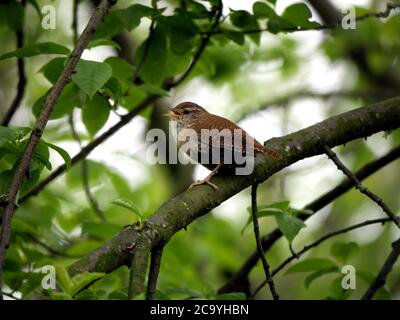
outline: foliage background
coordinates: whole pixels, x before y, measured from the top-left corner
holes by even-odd
[[[214,36],[188,78],[165,97],[146,110],[92,153],[86,162],[90,191],[101,213],[89,202],[85,193],[81,164],[77,164],[38,195],[20,206],[13,219],[11,244],[8,250],[5,268],[5,292],[12,292],[19,297],[30,293],[40,282],[42,276],[33,271],[45,264],[57,265],[57,271],[101,245],[123,227],[151,215],[162,203],[186,188],[192,179],[204,176],[206,171],[200,168],[148,164],[145,157],[145,132],[152,127],[166,128],[160,115],[169,107],[186,100],[197,102],[211,111],[237,121],[261,142],[272,136],[280,136],[365,104],[394,96],[400,86],[398,33],[400,22],[398,12],[387,19],[368,19],[357,24],[356,31],[309,31],[275,34],[268,32],[244,34],[239,31],[267,26],[264,16],[253,17],[253,1],[224,1],[224,26],[238,31]],[[95,103],[79,101],[82,88],[73,87],[63,103],[56,106],[57,119],[51,120],[42,139],[66,150],[71,156],[80,150],[71,130],[69,121],[72,110],[77,134],[84,145],[118,121],[118,114],[124,114],[149,92],[158,91],[165,76],[177,75],[186,69],[199,42],[198,32],[209,24],[208,16],[214,1],[160,1],[157,8],[165,8],[164,17],[175,15],[155,29],[145,60],[140,62],[148,40],[152,3],[142,0],[150,12],[124,10],[134,2],[120,0],[93,38],[112,40],[111,46],[97,46],[84,52],[83,59],[109,62],[115,82],[102,87]],[[255,249],[251,227],[241,232],[248,218],[250,191],[245,190],[174,236],[164,250],[157,292],[158,298],[219,297],[217,291]],[[306,288],[303,282],[309,273],[278,274],[274,279],[282,299],[360,298],[368,286],[367,279],[377,273],[390,251],[390,244],[399,233],[393,225],[372,225],[337,237],[315,248],[302,259],[319,258],[332,260],[339,268],[346,264],[353,264],[358,272],[357,289],[344,296],[336,286],[339,272],[323,275]],[[259,188],[259,205],[288,200],[293,208],[300,208],[330,189],[344,177],[323,155],[305,160],[282,171]],[[72,1],[27,1],[23,26],[26,46],[48,41],[73,48]],[[355,190],[351,190],[310,219],[292,243],[295,250],[324,234],[359,221],[384,216],[379,208]],[[27,85],[21,106],[12,121],[15,126],[32,127],[42,97],[51,86],[52,74],[57,73],[57,66],[49,63],[61,55],[38,55],[25,59]],[[354,171],[399,144],[400,136],[398,130],[387,135],[377,134],[364,141],[355,141],[337,149],[345,163]],[[75,299],[126,299],[129,269],[121,267],[77,294]],[[399,212],[398,182],[400,165],[398,160],[364,181],[367,186],[380,195],[394,212]],[[0,7],[0,55],[15,49],[15,31],[23,20],[18,14],[21,2],[10,1]],[[0,112],[4,113],[14,97],[17,80],[16,58],[0,60]],[[54,150],[44,147],[37,159],[38,169],[24,186],[23,193],[64,160]],[[383,11],[387,1],[332,1],[340,10],[357,4],[357,14]],[[57,13],[57,29],[44,31],[34,4],[55,6]],[[400,298],[400,279],[398,263],[377,298]],[[0,150],[0,194],[6,194],[9,174],[16,157]],[[290,254],[287,240],[282,238],[267,254],[270,265],[275,267]],[[82,31],[90,15],[94,2],[79,1],[78,30]],[[259,263],[249,276],[251,291],[265,278]],[[260,1],[279,14],[295,1]],[[260,219],[262,235],[277,227],[273,216]],[[193,12],[195,20],[179,17],[176,8]],[[345,243],[351,252],[348,257],[334,249]],[[115,10],[122,10],[127,18],[122,22],[116,18]],[[358,63],[355,53],[364,51],[365,64]],[[128,208],[114,203],[118,199],[129,200]],[[268,291],[263,289],[256,298],[270,298]],[[129,81],[140,65],[135,86]],[[320,21],[318,13],[312,8],[313,21]],[[294,17],[304,19],[298,7]],[[248,21],[243,12],[238,10],[248,10]],[[100,73],[91,75],[97,81]],[[14,9],[17,15],[6,14]],[[242,298],[240,294],[228,296]],[[48,73],[42,71],[46,64]]]

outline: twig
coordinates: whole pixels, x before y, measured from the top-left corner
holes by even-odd
[[[350,180],[346,179],[344,181],[335,187],[307,205],[303,208],[313,211],[315,213],[334,201],[349,190],[354,187],[353,183]],[[239,269],[218,291],[220,293],[230,292],[235,290],[235,288],[247,278],[250,272],[256,264],[258,260],[258,252],[256,251],[250,255]],[[355,173],[356,177],[360,180],[363,180],[400,157],[400,146],[381,157],[367,164]],[[272,246],[282,235],[281,231],[279,229],[275,229],[262,237],[262,244],[264,251],[269,250]],[[302,215],[298,217],[305,221],[309,216]]]
[[[364,194],[377,204],[381,208],[400,229],[400,220],[391,210],[382,199],[372,192],[362,184],[359,180],[344,164],[337,156],[329,147],[325,146],[325,152],[328,157],[334,162],[338,169],[342,171],[355,186],[360,192]]]
[[[111,5],[109,0],[102,0],[96,9],[68,59],[63,71],[60,75],[47,98],[42,110],[31,133],[23,154],[13,177],[8,193],[9,200],[3,211],[3,215],[2,226],[0,236],[0,288],[2,287],[3,269],[6,251],[9,243],[11,228],[11,221],[15,208],[19,191],[25,176],[30,166],[35,149],[38,144],[56,103],[65,86],[70,80],[71,75],[79,61],[82,53],[96,29],[97,26],[105,15]]]
[[[146,300],[154,300],[154,296],[156,291],[158,275],[160,270],[161,260],[163,250],[163,246],[159,246],[152,249],[150,267],[149,276],[148,280],[146,296]]]
[[[18,81],[16,90],[17,90],[16,94],[10,106],[1,122],[1,126],[8,126],[12,118],[19,107],[24,95],[25,90],[27,81],[25,71],[25,65],[24,58],[20,57],[17,60],[18,77]],[[16,31],[17,49],[24,47],[24,35],[23,26]],[[25,8],[26,0],[20,2]]]
[[[388,218],[378,218],[380,219],[368,220],[363,222],[329,233],[323,236],[317,240],[308,245],[305,245],[302,250],[298,251],[299,252],[293,254],[285,260],[275,269],[271,273],[272,276],[274,276],[279,272],[292,261],[299,258],[305,253],[311,249],[316,247],[325,241],[329,239],[338,235],[346,233],[350,231],[370,225],[379,223],[384,224],[389,221],[392,221]],[[263,281],[257,288],[252,295],[252,297],[256,296],[259,291],[265,286],[267,282]]]
[[[251,209],[254,228],[254,232],[255,236],[257,249],[258,253],[263,265],[264,271],[266,278],[265,283],[268,283],[272,296],[274,300],[279,300],[279,296],[276,291],[274,283],[272,277],[270,273],[270,267],[267,261],[263,251],[260,234],[257,213],[257,190],[258,184],[253,184],[251,191]]]
[[[186,70],[180,77],[170,84],[171,87],[174,87],[178,85],[184,81],[189,75],[192,70],[195,66],[197,62],[200,58],[208,44],[213,34],[218,26],[219,25],[223,10],[223,5],[222,0],[220,0],[216,8],[215,19],[211,27],[209,32],[202,34],[202,38],[199,46],[189,66]]]
[[[375,294],[378,290],[380,288],[385,284],[387,276],[391,271],[393,266],[398,258],[400,254],[400,239],[399,239],[393,243],[392,244],[392,250],[388,257],[379,273],[374,280],[368,289],[362,297],[361,300],[371,300]]]
[[[84,189],[85,194],[90,205],[92,209],[98,216],[102,223],[106,221],[103,211],[101,210],[97,201],[93,195],[90,189],[89,176],[89,170],[87,161],[83,158],[81,165],[81,171],[82,181]],[[82,143],[80,138],[75,128],[73,116],[73,110],[68,119],[72,134],[72,135],[79,145],[80,149],[82,149]]]

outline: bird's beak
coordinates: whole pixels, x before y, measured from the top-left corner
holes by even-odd
[[[180,118],[180,114],[177,113],[171,110],[169,112],[163,115],[163,116],[167,116],[172,120],[178,120]]]

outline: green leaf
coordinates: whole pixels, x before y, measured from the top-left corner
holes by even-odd
[[[66,58],[59,57],[51,60],[39,70],[42,72],[46,79],[53,84],[56,82],[59,76],[63,70],[65,65]]]
[[[245,294],[246,293],[240,292],[230,292],[232,293],[228,293],[220,294],[216,296],[215,297],[216,300],[246,300],[247,298]]]
[[[4,54],[0,56],[0,60],[1,60],[13,57],[21,58],[22,57],[29,57],[36,56],[42,54],[61,54],[66,55],[70,54],[70,50],[64,46],[57,44],[53,42],[45,42],[41,43],[37,43],[33,45],[23,47],[13,51]]]
[[[10,141],[13,141],[20,140],[26,136],[30,131],[31,129],[27,127],[8,127],[0,126],[0,147],[1,147],[6,143]]]
[[[50,294],[50,298],[53,300],[73,300],[72,296],[66,292],[57,292],[51,291]]]
[[[255,17],[258,18],[267,18],[271,17],[276,16],[276,13],[275,12],[270,6],[263,2],[258,2],[260,1],[253,3],[253,12]]]
[[[13,171],[15,170],[7,170],[0,173],[0,196],[4,196],[7,195],[10,186],[15,172]]]
[[[76,73],[72,75],[72,81],[80,88],[91,98],[110,78],[112,74],[112,69],[107,63],[95,62],[97,61],[80,60],[76,68]]]
[[[230,30],[222,29],[222,32],[225,36],[239,45],[243,45],[245,40],[244,38],[244,34],[243,32],[235,31]]]
[[[73,289],[74,285],[72,280],[70,277],[68,272],[64,266],[60,265],[56,265],[55,267],[56,273],[56,278],[60,286],[65,292],[69,293],[73,291]]]
[[[319,24],[315,22],[311,22],[310,20],[312,17],[312,13],[308,6],[303,3],[298,3],[290,6],[286,8],[281,17],[290,22],[296,26],[306,28],[311,28],[319,26]]]
[[[165,33],[161,27],[156,27],[153,31],[152,36],[143,43],[138,50],[137,55],[137,60],[136,65],[140,62],[142,57],[145,52],[145,47],[148,46],[147,56],[140,70],[139,74],[143,81],[147,83],[156,84],[161,84],[165,77],[167,65],[166,61],[166,57],[168,54],[166,37]]]
[[[336,266],[325,269],[319,270],[313,273],[312,273],[305,278],[305,287],[308,289],[312,283],[313,282],[317,279],[321,277],[326,274],[338,272],[339,268]]]
[[[256,17],[252,15],[248,12],[244,10],[236,10],[238,11],[233,11],[230,15],[230,19],[233,25],[245,31],[247,31],[258,30],[259,28],[258,22]],[[260,41],[261,34],[259,32],[255,32],[248,35],[252,40],[252,41],[258,45]]]
[[[302,228],[306,227],[306,226],[303,221],[296,217],[288,215],[289,214],[276,214],[275,217],[276,220],[279,228],[290,243],[291,243],[296,236]]]
[[[351,295],[353,290],[349,289],[346,289],[348,290],[342,288],[342,282],[343,276],[339,276],[339,277],[335,279],[332,283],[330,287],[330,296],[329,298],[337,300],[347,300]]]
[[[276,34],[282,31],[284,31],[296,29],[296,26],[292,23],[289,21],[279,16],[276,16],[269,19],[268,20],[267,25],[268,31],[274,34]]]
[[[281,202],[277,202],[267,205],[261,205],[258,207],[257,216],[258,218],[270,216],[274,216],[274,218],[276,214],[284,214],[288,212],[290,203],[289,201],[283,201]],[[243,228],[241,232],[243,235],[244,230],[252,223],[252,218],[251,207],[248,207],[247,210],[249,214],[249,218],[246,224]]]
[[[24,23],[24,9],[21,3],[20,3],[16,1],[9,1],[9,3],[7,4],[0,4],[0,28],[2,24],[7,25],[10,30],[16,30],[22,28]]]
[[[154,94],[161,96],[169,96],[169,92],[155,85],[149,84],[143,84],[138,86],[140,89],[147,93]]]
[[[116,49],[121,50],[121,47],[115,42],[111,40],[107,39],[95,39],[91,41],[90,41],[87,47],[87,49],[90,49],[99,46],[110,46],[116,48]]]
[[[73,286],[73,290],[69,293],[73,296],[78,292],[92,283],[103,277],[104,277],[105,273],[101,273],[93,272],[92,273],[88,272],[85,272],[78,274],[72,278]]]
[[[55,145],[48,142],[45,142],[49,147],[57,152],[63,159],[66,165],[66,166],[68,170],[71,166],[71,158],[67,152],[68,151],[66,151],[60,147]]]
[[[202,292],[200,291],[188,288],[167,288],[163,291],[165,291],[165,293],[169,295],[172,294],[184,295],[189,297],[200,298],[204,296]]]
[[[97,39],[110,39],[115,35],[119,33],[125,28],[125,24],[124,23],[121,19],[119,15],[120,11],[118,10],[114,10],[104,17],[102,21],[97,28],[92,38],[92,42],[93,41]]]
[[[143,218],[143,215],[141,211],[134,203],[127,199],[120,198],[113,201],[112,200],[112,204],[114,204],[127,209],[134,213],[135,214],[140,218]]]
[[[188,14],[180,12],[172,16],[165,17],[164,16],[162,20],[163,24],[167,30],[170,46],[172,52],[178,55],[184,54],[188,52],[193,48],[194,42],[193,43],[194,36],[198,34],[198,28]]]
[[[110,103],[109,103],[108,99],[101,95],[95,94],[94,98],[85,102],[82,112],[82,120],[85,126],[89,133],[93,136],[102,128],[107,121],[110,113],[111,107]]]
[[[142,17],[152,17],[158,14],[158,11],[150,7],[139,4],[134,4],[129,7],[125,9],[120,10],[119,13],[119,17],[129,31],[131,31],[137,27],[140,23]]]
[[[112,70],[112,76],[118,79],[129,79],[133,76],[134,72],[134,67],[123,59],[115,57],[110,57],[105,60],[105,63],[109,64],[111,66]]]
[[[57,119],[65,116],[70,114],[74,108],[80,105],[80,98],[79,100],[80,95],[78,87],[74,83],[70,82],[65,87],[57,101],[53,111],[50,116],[50,120]],[[34,104],[32,110],[33,114],[38,117],[44,105],[50,90],[38,99]]]
[[[38,163],[40,163],[44,165],[48,170],[52,170],[52,166],[49,160],[49,150],[47,144],[42,140],[40,140],[34,152],[33,159],[33,161],[30,167],[30,170],[33,171],[37,169],[38,167],[37,168]]]
[[[119,289],[119,290],[114,291],[109,294],[108,297],[109,300],[126,300],[128,299],[128,295],[126,291],[124,290]]]
[[[356,254],[359,249],[359,246],[354,242],[336,242],[338,243],[334,243],[331,247],[331,254],[340,262],[344,264],[352,257]]]
[[[318,258],[311,258],[300,262],[289,268],[286,272],[286,274],[295,273],[308,272],[312,272],[322,270],[324,270],[335,267],[337,268],[336,264],[332,261],[328,259]]]

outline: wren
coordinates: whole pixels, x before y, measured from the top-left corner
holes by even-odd
[[[216,190],[219,187],[209,180],[219,171],[223,169],[230,169],[239,166],[236,160],[238,155],[255,157],[259,153],[271,158],[281,158],[280,153],[264,146],[254,138],[249,135],[246,131],[228,119],[210,113],[200,106],[191,102],[183,102],[171,109],[169,113],[170,121],[177,121],[177,145],[179,147],[188,142],[188,134],[183,134],[185,130],[192,132],[200,138],[194,140],[197,158],[195,160],[212,171],[207,177],[200,181],[194,182],[189,188],[203,184],[207,184]],[[226,161],[226,157],[233,162]],[[229,135],[224,134],[220,135],[221,132]],[[206,135],[202,134],[207,131]],[[193,158],[192,154],[188,153]]]

